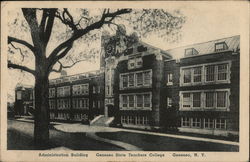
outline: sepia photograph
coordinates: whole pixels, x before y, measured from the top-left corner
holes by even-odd
[[[54,160],[53,158],[88,161],[93,159],[105,161],[109,158],[113,160],[139,161],[160,159],[158,161],[175,160],[194,160],[223,159],[223,161],[230,161],[241,156],[241,161],[247,160],[249,145],[249,32],[249,3],[243,1],[238,3],[221,1],[217,3],[184,1],[158,2],[147,1],[121,2],[96,2],[92,1],[56,2],[24,2],[1,2],[1,54],[1,156],[5,157],[5,161],[24,156],[30,161],[29,156],[33,157],[38,160]],[[226,155],[234,157],[228,160]],[[14,154],[12,158],[5,155]],[[35,155],[28,155],[32,151]]]

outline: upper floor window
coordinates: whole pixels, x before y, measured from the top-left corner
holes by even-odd
[[[93,94],[97,93],[96,92],[96,86],[93,86]]]
[[[58,109],[69,109],[71,104],[70,105],[70,100],[68,99],[58,99],[57,101],[57,105]]]
[[[145,70],[147,71],[132,72],[120,75],[120,89],[130,88],[139,87],[147,86],[151,86],[152,82],[152,71],[150,70]]]
[[[57,90],[57,97],[65,97],[70,95],[70,86],[65,86],[63,87],[58,87]]]
[[[131,69],[139,68],[142,67],[143,63],[142,57],[140,56],[135,56],[137,57],[133,57],[129,58],[128,63],[128,67],[129,71]]]
[[[230,83],[230,70],[231,62],[227,61],[227,62],[216,63],[197,65],[198,66],[181,67],[181,71],[180,84],[182,86],[191,85],[202,84],[221,83]]]
[[[215,43],[215,51],[222,51],[228,49],[228,47],[226,43],[224,42],[218,42],[220,43]]]
[[[172,73],[168,73],[167,76],[167,85],[173,85],[173,77]]]
[[[186,49],[185,50],[185,56],[190,56],[199,54],[198,53],[198,51],[196,49],[192,48],[188,48]]]
[[[84,109],[88,109],[89,107],[89,99],[87,98],[73,98],[72,100],[72,104],[73,108],[78,109],[82,109],[80,108]]]
[[[80,95],[84,95],[85,93],[85,95],[89,93],[89,84],[80,84],[76,85],[73,85],[72,89],[73,87],[72,92],[74,96]]]
[[[51,109],[55,109],[56,105],[55,104],[55,100],[49,100],[49,108]]]
[[[49,98],[55,97],[55,88],[49,88]]]

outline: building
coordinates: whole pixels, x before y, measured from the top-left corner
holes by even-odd
[[[32,86],[24,85],[17,85],[15,89],[15,96],[14,111],[16,116],[32,115],[34,111],[33,110],[34,101],[33,98],[34,94],[33,88]]]
[[[239,131],[239,89],[240,45],[240,36],[234,36],[232,37],[206,42],[169,50],[166,52],[172,55],[183,53],[185,56],[177,60],[168,60],[164,62],[165,81],[164,81],[162,94],[164,105],[168,106],[165,108],[173,107],[174,109],[178,109],[178,121],[179,131],[197,133],[217,135],[237,135]]]
[[[68,76],[63,76],[59,78],[50,80],[49,91],[49,99],[50,115],[50,119],[55,120],[78,121],[80,121],[84,123],[88,123],[89,121],[94,119],[97,115],[103,114],[104,96],[103,94],[104,90],[104,74],[100,71],[95,71],[91,72]]]
[[[164,51],[140,41],[135,32],[128,36],[124,26],[119,26],[117,32],[112,35],[106,32],[103,33],[101,40],[101,49],[100,70],[91,72],[68,76],[63,76],[59,78],[50,80],[49,93],[50,117],[53,120],[80,121],[86,123],[90,122],[90,124],[108,126],[112,125],[130,128],[145,129],[153,129],[178,130],[182,132],[187,132],[227,136],[231,134],[237,135],[239,131],[239,84],[240,36],[235,36],[168,50]]]

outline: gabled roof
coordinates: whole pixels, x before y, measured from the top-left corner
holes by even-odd
[[[228,50],[233,50],[240,49],[240,36],[238,35],[230,37],[214,40],[210,41],[201,43],[194,44],[186,46],[176,48],[172,49],[166,50],[167,53],[173,56],[173,58],[180,58],[184,57],[185,49],[189,48],[193,48],[198,51],[198,55],[213,53],[215,52],[215,43],[224,42],[227,44],[228,48]]]

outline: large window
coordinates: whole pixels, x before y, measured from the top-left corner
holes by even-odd
[[[87,98],[73,98],[72,101],[73,108],[78,109],[88,109],[89,107],[89,99]]]
[[[219,89],[215,90],[209,90],[191,91],[181,91],[180,94],[181,99],[180,102],[181,109],[204,108],[212,109],[210,108],[222,109],[226,110],[229,109],[229,89]]]
[[[221,119],[205,118],[198,118],[186,117],[182,117],[181,120],[181,126],[184,127],[196,128],[209,129],[220,129],[225,130],[226,128],[226,121],[227,123],[226,119]]]
[[[140,71],[134,72],[123,74],[120,75],[120,89],[132,88],[139,87],[148,86],[146,87],[151,86],[152,82],[152,74],[151,70],[148,70],[144,71]]]
[[[230,83],[230,68],[231,62],[227,61],[228,62],[212,63],[208,64],[204,64],[196,66],[181,67],[181,71],[180,84],[182,86],[192,85],[201,84],[222,83]]]
[[[58,109],[69,109],[71,104],[70,105],[70,100],[68,99],[58,99],[57,101],[57,105]]]
[[[72,92],[74,96],[83,95],[87,95],[89,92],[89,84],[79,84],[77,85],[73,85],[73,91]]]
[[[149,125],[149,121],[147,116],[139,115],[135,116],[131,115],[124,116],[126,115],[122,115],[121,118],[121,123],[124,124],[134,125],[143,126],[147,126]]]
[[[152,103],[151,102],[151,93],[139,93],[137,94],[124,94],[120,95],[120,107],[123,108],[129,109],[130,108],[151,108]]]
[[[65,86],[63,87],[58,87],[57,90],[57,97],[63,97],[70,96],[70,86]]]

